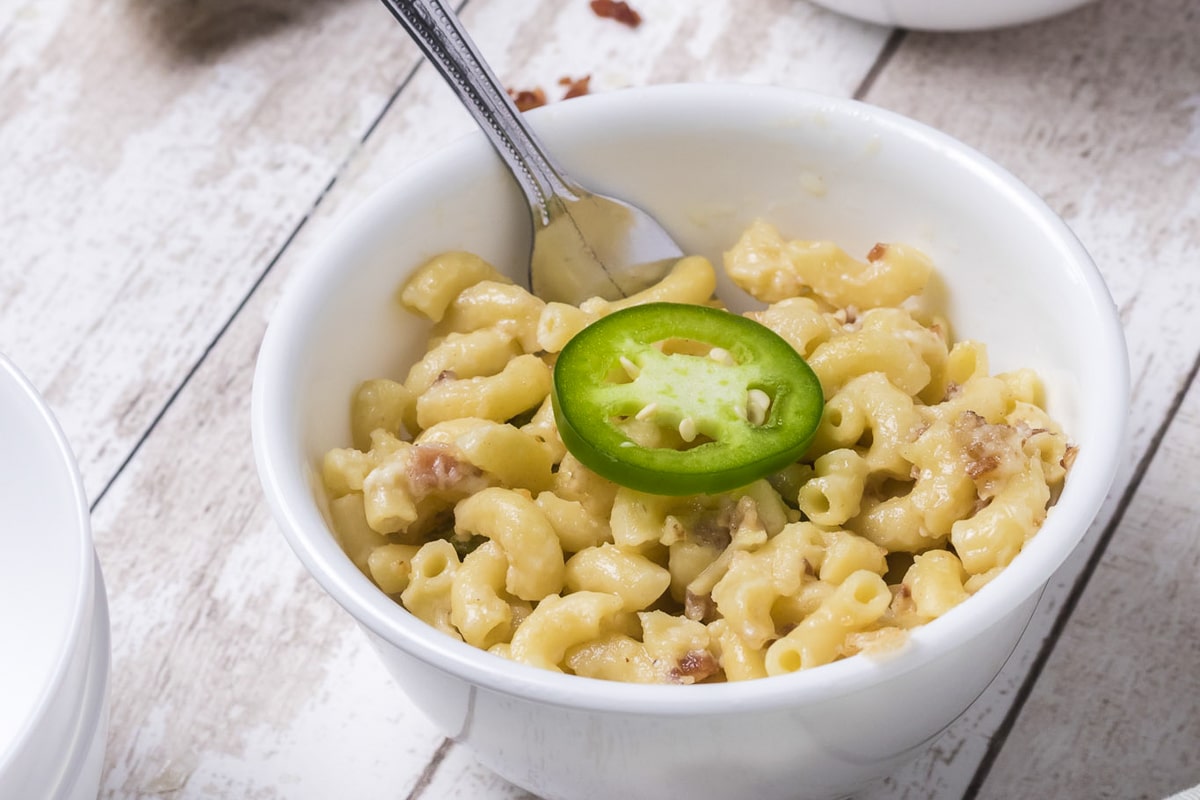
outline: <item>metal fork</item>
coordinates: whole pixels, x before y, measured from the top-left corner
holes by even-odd
[[[466,33],[453,10],[440,0],[382,0],[463,102],[511,172],[529,202],[534,236],[528,277],[532,291],[545,300],[577,304],[592,295],[612,299],[630,295],[660,280],[683,253],[668,233],[647,213],[625,202],[586,190],[566,175],[535,136]]]

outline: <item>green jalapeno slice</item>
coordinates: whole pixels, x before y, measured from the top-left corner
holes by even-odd
[[[589,325],[567,343],[555,363],[551,397],[562,442],[579,461],[601,476],[632,489],[660,495],[710,494],[737,488],[779,470],[798,459],[811,443],[822,415],[824,400],[819,380],[797,351],[775,332],[748,318],[710,307],[669,303],[653,303],[622,309]]]

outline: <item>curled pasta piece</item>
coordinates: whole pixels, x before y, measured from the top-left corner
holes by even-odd
[[[1041,461],[1044,477],[1052,489],[1061,485],[1065,477],[1074,449],[1058,424],[1042,409],[1036,405],[1025,402],[1018,402],[1015,408],[1006,418],[1006,422],[1022,434],[1022,450],[1029,456]]]
[[[881,576],[887,572],[886,549],[861,536],[843,530],[823,531],[821,535],[825,545],[825,551],[819,567],[818,577],[822,581],[837,585],[845,581],[850,575],[862,570],[872,572]]]
[[[571,338],[589,324],[599,318],[601,314],[594,312],[590,313],[578,307],[558,302],[548,302],[539,316],[536,331],[536,337],[539,348],[548,353],[559,353]]]
[[[521,432],[534,438],[544,448],[552,463],[556,464],[561,461],[566,454],[566,448],[559,436],[551,399],[548,395],[529,422],[519,427]]]
[[[678,260],[664,278],[656,284],[629,297],[606,303],[604,314],[632,306],[658,302],[668,302],[699,305],[708,304],[716,288],[716,272],[709,260],[701,256],[687,256]]]
[[[836,588],[835,584],[820,580],[806,580],[797,594],[779,597],[772,606],[771,614],[778,630],[789,631],[817,610],[828,598]]]
[[[539,405],[546,399],[550,390],[550,368],[537,356],[524,354],[508,362],[499,374],[461,379],[448,379],[436,381],[429,389],[418,397],[416,403],[417,423],[423,429],[444,421],[466,417],[475,417],[502,422]]]
[[[670,509],[675,500],[667,497],[646,494],[626,487],[618,487],[614,497],[610,521],[614,543],[629,550],[643,550],[658,543],[663,534]]]
[[[855,451],[848,448],[841,448],[825,454],[814,462],[814,476],[801,486],[797,495],[797,505],[807,518],[821,526],[839,526],[859,513],[866,480],[871,466]]]
[[[370,527],[366,517],[362,493],[351,493],[332,499],[329,503],[330,521],[336,538],[343,551],[364,574],[368,574],[368,559],[373,550],[387,543],[387,538]]]
[[[552,489],[556,495],[564,499],[577,501],[593,516],[608,519],[612,513],[618,488],[616,484],[601,477],[584,466],[570,453],[566,453],[559,463]]]
[[[553,483],[553,463],[549,452],[540,441],[512,426],[490,420],[474,418],[463,418],[436,424],[423,432],[417,439],[418,444],[437,442],[454,446],[461,455],[462,460],[476,467],[502,486],[538,492],[545,490]]]
[[[460,566],[459,558],[452,544],[445,540],[433,540],[421,546],[410,562],[411,570],[408,586],[401,592],[401,599],[405,608],[415,616],[448,635],[461,640],[461,636],[451,621],[452,608],[451,593],[455,574]]]
[[[465,332],[488,328],[495,328],[512,336],[526,353],[538,352],[537,334],[538,320],[545,305],[544,301],[512,283],[488,280],[476,283],[462,290],[446,308],[444,316],[434,329],[435,335],[444,336],[454,332]]]
[[[565,652],[564,663],[573,674],[596,679],[648,684],[663,682],[661,672],[643,643],[624,633],[610,632],[571,647]]]
[[[862,631],[878,620],[887,610],[892,598],[890,591],[880,576],[865,570],[851,575],[810,615],[788,634],[772,643],[767,649],[765,662],[768,675],[786,674],[828,663],[834,660],[848,635]]]
[[[785,241],[775,227],[759,219],[746,229],[736,244],[725,255],[725,268],[731,279],[739,286],[761,301],[771,303],[790,297],[813,294],[835,307],[855,306],[860,309],[897,305],[922,290],[932,274],[932,264],[924,254],[912,247],[896,244],[878,244],[869,253],[865,264],[852,258],[830,241]]]
[[[538,507],[546,516],[557,533],[564,552],[577,553],[612,541],[612,532],[607,518],[594,516],[588,512],[581,502],[562,498],[551,491],[545,491],[537,495],[535,502]]]
[[[746,680],[767,677],[765,662],[764,651],[751,645],[732,628],[726,619],[718,619],[708,624],[711,646],[728,681]]]
[[[420,548],[416,545],[387,543],[373,549],[369,555],[367,562],[370,578],[386,593],[392,595],[402,593],[409,585],[412,573],[412,563]]]
[[[623,603],[620,597],[599,592],[581,591],[562,596],[551,594],[542,599],[514,633],[509,650],[510,657],[516,661],[554,671],[560,671],[568,649],[599,637],[606,622],[621,610]]]
[[[401,456],[411,444],[397,438],[393,433],[382,428],[375,428],[370,435],[369,449],[365,451],[352,448],[337,448],[326,452],[322,466],[322,479],[328,493],[332,499],[352,492],[362,492],[366,477],[376,466]]]
[[[796,523],[789,526],[755,550],[735,553],[726,574],[713,586],[711,594],[717,609],[734,631],[752,647],[760,648],[776,636],[775,625],[770,611],[778,597],[796,594],[813,568],[811,559],[815,542],[819,540],[820,532],[809,523]]]
[[[399,298],[404,306],[437,322],[441,320],[448,306],[462,291],[482,281],[507,281],[508,279],[482,258],[474,254],[463,251],[452,251],[437,255],[418,268],[400,289]]]
[[[887,329],[865,328],[835,337],[818,346],[807,360],[819,379],[826,396],[830,396],[856,377],[872,373],[882,373],[895,386],[911,397],[916,395],[930,383],[932,371],[920,353],[907,341]]]
[[[805,358],[809,358],[816,347],[828,341],[842,331],[829,313],[824,312],[814,299],[806,297],[791,297],[771,304],[765,310],[747,313],[746,316],[771,329],[787,341]]]
[[[938,420],[952,421],[966,412],[971,412],[994,424],[1002,423],[1008,414],[1015,409],[1017,400],[1013,395],[1010,387],[1003,379],[993,376],[982,375],[971,378],[961,384],[953,384],[948,390],[946,398],[943,402],[923,409],[923,415],[931,421]]]
[[[929,536],[924,526],[924,516],[914,504],[910,493],[901,496],[884,498],[868,498],[864,500],[862,512],[846,523],[845,527],[890,552],[919,552],[939,544],[940,540]]]
[[[972,517],[955,523],[951,528],[950,539],[968,574],[975,575],[1008,565],[1020,551],[1025,541],[1036,532],[1046,515],[1046,506],[1050,497],[1050,492],[1042,473],[1040,460],[1030,459],[1027,469],[1014,475],[994,497],[991,502]]]
[[[719,671],[717,659],[709,649],[709,633],[702,624],[660,612],[645,612],[637,616],[644,641],[638,641],[626,633],[610,632],[570,648],[564,662],[575,674],[594,678],[642,683],[663,683],[690,684],[702,680]]]
[[[571,591],[599,591],[621,597],[625,611],[636,611],[650,607],[669,588],[671,577],[669,571],[644,556],[634,552],[626,552],[614,545],[608,543],[580,550],[566,562],[564,580],[566,588]]]
[[[913,465],[917,477],[906,495],[867,502],[861,515],[846,523],[848,527],[891,551],[919,552],[940,542],[959,521],[971,517],[979,502],[989,500],[997,487],[1025,469],[1026,457],[1022,451],[1016,429],[1006,425],[991,425],[973,411],[962,412],[952,423],[940,419],[925,429],[916,440],[902,448],[902,453]]]
[[[874,371],[853,379],[828,400],[808,456],[815,457],[839,448],[855,448],[860,454],[873,474],[904,480],[911,478],[911,465],[902,452],[903,446],[912,439],[921,421],[910,396],[892,385],[885,375]]]
[[[377,379],[363,382],[354,393],[351,405],[351,427],[354,446],[362,450],[369,449],[372,445],[371,435],[374,430],[382,429],[394,435],[403,430],[414,430],[416,422],[415,409],[416,395],[404,385],[388,379]]]
[[[710,650],[710,633],[703,623],[655,610],[638,613],[645,649],[660,669],[662,682],[689,684],[705,679],[719,670],[719,664]]]
[[[946,550],[933,550],[914,557],[913,564],[904,575],[901,592],[906,592],[911,599],[916,615],[925,621],[939,617],[969,597],[964,585],[966,576],[961,563],[954,554]]]
[[[937,327],[929,327],[916,319],[908,310],[901,308],[874,308],[863,313],[858,323],[863,331],[880,331],[903,341],[928,368],[929,378],[925,385],[911,394],[921,396],[934,381],[936,376],[944,375],[949,355],[945,332]],[[934,401],[941,400],[939,395]]]
[[[970,516],[977,500],[974,482],[968,472],[968,461],[963,452],[961,439],[946,421],[939,421],[928,428],[913,442],[905,446],[902,451],[913,464],[917,474],[909,499],[922,517],[923,535],[931,539],[939,538],[948,534],[954,522]]]
[[[505,582],[506,591],[520,599],[534,601],[561,591],[563,587],[564,563],[562,550],[553,527],[531,499],[517,491],[495,487],[489,487],[458,503],[455,509],[455,531],[461,536],[482,535],[498,543],[508,559]]]
[[[427,390],[443,376],[452,376],[459,379],[493,375],[501,372],[507,363],[523,352],[510,333],[494,328],[482,328],[465,333],[450,333],[410,368],[404,386],[414,398]]]
[[[396,449],[378,457],[378,464],[363,480],[364,509],[370,526],[381,533],[402,534],[409,539],[426,533],[438,515],[456,501],[486,486],[488,482],[479,469],[468,462],[457,447],[439,442],[423,442],[415,444],[400,442]],[[373,458],[378,447],[371,450]]]
[[[513,612],[510,604],[502,595],[505,585],[508,563],[505,553],[495,541],[489,541],[482,544],[466,556],[454,575],[450,594],[451,606],[451,621],[466,643],[484,649],[508,640],[512,633]]]
[[[989,361],[986,345],[980,342],[971,340],[964,340],[956,343],[952,346],[948,354],[945,369],[945,377],[948,383],[960,386],[972,379],[989,375]]]
[[[371,528],[381,533],[395,533],[403,531],[418,519],[417,501],[413,494],[408,478],[408,458],[398,458],[374,468],[363,481],[363,496],[366,519]]]

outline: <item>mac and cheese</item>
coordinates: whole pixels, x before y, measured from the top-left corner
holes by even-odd
[[[434,324],[428,350],[404,376],[367,380],[351,398],[352,447],[329,451],[322,466],[332,525],[348,557],[383,590],[423,621],[469,644],[537,667],[610,680],[675,683],[749,679],[794,672],[861,652],[899,646],[907,630],[950,612],[1010,563],[1038,530],[1063,483],[1076,449],[1043,408],[1039,378],[1027,369],[992,376],[983,343],[951,340],[949,324],[915,302],[933,273],[929,259],[910,246],[877,245],[861,263],[828,242],[786,241],[772,225],[756,221],[724,257],[729,278],[767,307],[746,315],[779,334],[810,363],[827,400],[814,442],[798,463],[735,491],[712,495],[658,496],[615,485],[582,467],[560,440],[548,398],[556,354],[584,326],[618,309],[652,301],[715,305],[716,270],[702,257],[684,257],[659,285],[619,302],[591,299],[578,307],[540,301],[473,254],[447,252],[418,269],[399,292],[402,303]],[[683,446],[651,419],[629,419],[627,434],[642,445]]]

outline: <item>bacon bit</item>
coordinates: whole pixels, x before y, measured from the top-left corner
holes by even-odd
[[[888,246],[882,243],[877,243],[872,248],[867,255],[867,260],[872,263],[884,258],[887,252]]]
[[[591,0],[590,5],[592,10],[598,17],[609,18],[633,28],[637,28],[641,22],[641,15],[622,0]]]
[[[439,372],[434,381],[435,384],[448,381],[456,380],[458,376],[454,370],[447,369]]]
[[[701,515],[695,522],[690,531],[690,539],[695,543],[712,547],[720,551],[728,547],[732,538],[732,531],[736,526],[734,518],[734,508],[730,506],[723,506],[718,512]]]
[[[558,81],[559,85],[567,87],[566,91],[561,99],[565,100],[589,94],[590,88],[590,75],[586,75],[578,79],[574,79],[565,76]]]
[[[679,659],[678,665],[670,670],[669,677],[676,682],[686,684],[691,684],[704,679],[716,673],[720,669],[717,661],[708,650],[691,650]]]
[[[968,447],[967,453],[972,459],[966,467],[967,475],[973,479],[977,479],[984,475],[995,471],[1002,464],[1000,459],[995,453],[984,453],[973,447]]]
[[[518,90],[508,89],[508,92],[518,110],[522,112],[535,108],[546,105],[547,102],[545,93],[541,87],[536,87],[531,90]]]
[[[962,413],[954,424],[954,431],[969,460],[966,466],[966,474],[973,479],[977,479],[998,469],[1006,452],[1005,433],[1010,433],[1014,430],[1006,426],[990,425],[981,415],[969,410]]]
[[[455,448],[449,445],[437,443],[416,444],[412,449],[412,459],[407,469],[410,485],[415,495],[421,497],[432,491],[442,491],[456,487],[466,480],[480,476],[482,472],[475,466],[459,459]]]

